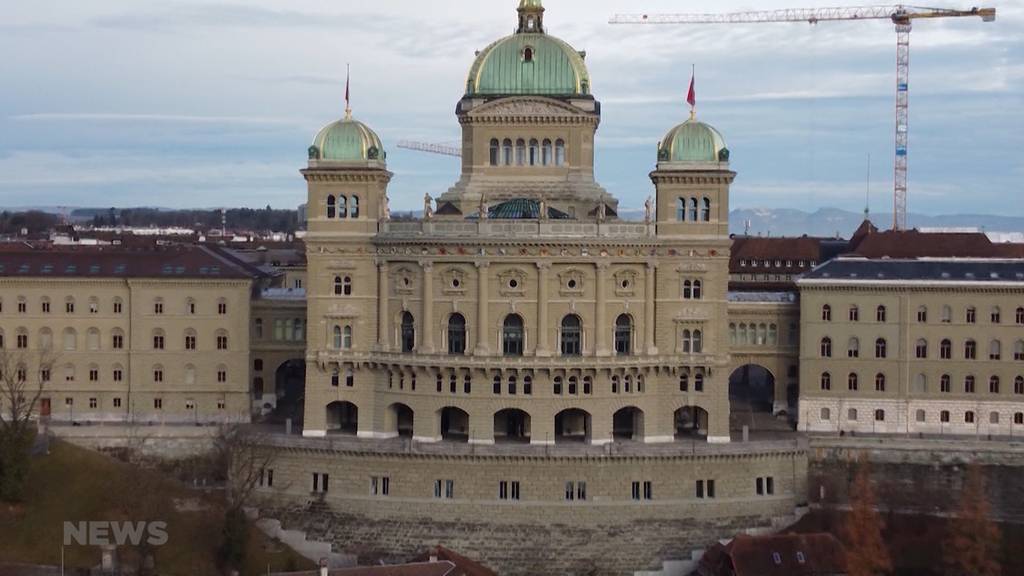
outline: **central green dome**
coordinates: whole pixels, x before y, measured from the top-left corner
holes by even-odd
[[[543,8],[540,0],[522,0],[519,7],[520,23],[517,33],[499,40],[478,53],[468,75],[466,96],[498,96],[537,95],[557,97],[585,96],[590,94],[590,78],[584,60],[585,54],[577,51],[567,43],[544,32],[543,21]]]

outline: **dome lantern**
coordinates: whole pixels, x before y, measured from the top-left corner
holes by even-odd
[[[518,34],[529,33],[544,33],[543,20],[543,15],[545,10],[542,4],[542,0],[521,0],[518,8],[519,16],[519,26],[517,30]]]

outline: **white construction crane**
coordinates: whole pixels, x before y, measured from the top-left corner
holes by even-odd
[[[917,7],[900,5],[874,6],[770,10],[715,14],[654,14],[616,15],[610,20],[611,24],[731,24],[792,22],[806,22],[812,24],[828,21],[889,20],[895,24],[897,35],[896,133],[895,144],[894,205],[894,229],[903,230],[907,225],[909,110],[910,35],[913,20],[958,17],[979,17],[985,22],[993,22],[997,11],[993,8],[972,8],[968,10]]]
[[[404,140],[397,143],[397,147],[399,148],[447,156],[458,157],[462,157],[462,152],[461,148],[452,145],[446,144],[428,143]]]

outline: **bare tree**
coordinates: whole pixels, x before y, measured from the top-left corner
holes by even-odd
[[[0,349],[0,500],[19,501],[23,495],[24,482],[28,472],[29,455],[35,424],[36,410],[56,358],[48,349],[34,354],[22,349],[13,350]]]
[[[891,573],[893,568],[890,556],[882,535],[884,523],[876,508],[877,499],[870,478],[870,462],[863,455],[857,465],[856,472],[849,496],[849,500],[851,509],[847,516],[843,531],[847,547],[848,569],[849,576],[875,576]]]
[[[265,434],[257,432],[246,426],[237,424],[223,425],[214,441],[214,454],[217,472],[225,484],[225,500],[228,510],[236,510],[254,504],[254,496],[261,483],[265,483],[275,460],[276,451],[269,445],[269,440]]]
[[[991,507],[987,496],[984,472],[978,463],[968,465],[966,480],[960,499],[959,509],[955,517],[949,520],[946,539],[943,548],[943,559],[947,576],[1000,576],[1002,572],[1000,560],[1001,531],[991,516]]]

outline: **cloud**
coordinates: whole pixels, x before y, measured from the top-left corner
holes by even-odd
[[[283,125],[291,125],[297,122],[295,118],[279,117],[214,116],[177,115],[171,114],[137,114],[115,113],[32,113],[10,116],[10,120],[24,122],[150,122],[196,124],[223,124],[276,126]]]

